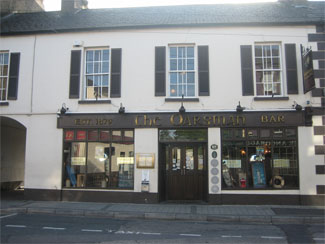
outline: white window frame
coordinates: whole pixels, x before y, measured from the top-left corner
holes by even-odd
[[[167,64],[168,71],[167,75],[168,75],[167,79],[168,97],[173,98],[181,98],[183,94],[185,98],[194,98],[198,96],[198,80],[197,59],[197,48],[195,44],[191,43],[192,44],[172,44],[168,45]],[[181,47],[185,47],[185,48],[189,47],[193,47],[194,57],[193,56],[194,62],[194,66],[193,70],[186,70],[188,69],[183,70],[179,70],[177,64],[177,69],[175,70],[171,70],[171,59],[178,60],[178,56],[177,54],[177,58],[171,58],[171,48],[179,48]],[[172,92],[171,85],[171,81],[170,77],[171,73],[175,73],[179,74],[182,73],[182,77],[188,73],[192,73],[193,72],[194,74],[194,95],[188,96],[185,92],[185,95],[183,91],[181,95],[180,93],[179,96],[173,96],[171,90]],[[179,83],[179,77],[177,74],[177,85],[182,84],[185,82]],[[182,59],[184,59],[187,66],[186,60],[191,58],[186,57]]]
[[[4,102],[8,100],[8,92],[9,78],[10,60],[10,55],[9,51],[0,51],[0,90],[0,102]],[[5,75],[3,74],[4,70],[4,67],[7,65],[7,74]],[[4,56],[6,54],[8,55],[7,59],[7,63],[6,65],[4,61],[5,61]],[[3,92],[4,90],[4,94]]]
[[[284,75],[283,64],[282,46],[280,42],[256,42],[258,43],[254,43],[253,50],[253,59],[254,81],[254,87],[255,95],[259,97],[283,97],[285,91],[283,75]],[[262,69],[257,69],[256,66],[256,59],[259,57],[256,57],[255,47],[258,46],[263,46],[261,47],[268,46],[274,46],[272,45],[280,47],[279,48],[279,69],[275,68],[271,67],[272,68],[265,67],[265,64],[264,59],[269,58],[271,58],[271,64],[273,67],[273,63],[272,58],[274,57],[271,50],[271,56],[264,57],[263,47],[262,50],[262,65],[263,65]],[[263,72],[263,77],[265,77],[264,73],[269,72],[271,72],[271,77],[272,81],[270,82],[262,82],[263,85],[264,83],[264,94],[258,94],[258,90],[257,85],[258,85],[257,78],[258,80],[257,73],[258,72]],[[273,82],[273,77],[274,73],[272,72],[279,72],[279,82]],[[271,85],[271,94],[265,94],[265,87],[269,85]],[[275,84],[279,84],[280,92],[279,94],[272,93],[275,91]]]
[[[103,100],[107,100],[110,98],[111,72],[111,49],[108,47],[97,47],[95,48],[85,48],[84,51],[84,64],[83,69],[84,67],[83,76],[83,99],[89,101]],[[95,87],[100,87],[101,91],[100,95],[101,94],[103,94],[103,88],[107,87],[107,97],[96,97],[95,92],[95,88],[94,89],[94,96],[92,97],[87,97],[87,94],[90,87]],[[103,60],[103,52],[104,50],[108,50],[108,71],[106,72],[102,72],[102,63],[106,61],[107,60]],[[100,86],[94,86],[95,84],[95,79],[93,79],[93,86],[88,86],[87,82],[88,84],[87,76],[94,76],[92,77],[99,76],[100,78]],[[88,51],[93,51],[93,61],[89,62],[87,60],[87,52],[90,52]],[[101,58],[99,61],[95,61],[95,51],[101,51]],[[87,64],[91,64],[89,63],[93,63],[93,72],[87,74]],[[95,67],[95,63],[98,63],[100,66],[100,72],[96,73],[94,71]],[[107,86],[102,84],[103,78],[106,74],[108,77]]]

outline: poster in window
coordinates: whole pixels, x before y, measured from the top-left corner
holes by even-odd
[[[74,131],[70,130],[68,131],[66,131],[65,134],[65,140],[68,141],[72,141],[74,138]]]
[[[76,135],[77,139],[78,140],[85,140],[86,138],[86,131],[77,131],[77,137]]]
[[[262,188],[266,186],[266,182],[265,171],[264,163],[262,162],[254,162],[253,164],[252,162],[252,167],[253,183],[255,188]]]
[[[85,143],[74,143],[72,144],[71,157],[71,165],[80,165],[78,166],[84,165],[86,164],[85,149]]]

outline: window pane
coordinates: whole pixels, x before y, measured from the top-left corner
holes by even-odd
[[[272,59],[273,65],[273,69],[280,69],[280,59],[278,58],[274,58]]]
[[[101,72],[101,68],[100,63],[96,62],[94,64],[94,73],[100,73]]]
[[[108,61],[109,59],[109,50],[103,50],[103,59],[104,61]]]
[[[92,62],[93,61],[93,57],[94,53],[93,51],[87,51],[86,56],[86,61],[89,62],[87,61]]]
[[[258,83],[262,83],[263,81],[263,72],[259,71],[257,71],[256,74],[256,82]]]
[[[2,74],[3,76],[7,76],[8,74],[8,65],[4,65],[3,67]]]
[[[170,50],[170,58],[177,58],[177,48],[175,47],[171,47]]]
[[[193,58],[194,56],[194,47],[187,47],[187,57],[189,58]]]
[[[263,69],[263,64],[262,60],[264,59],[261,58],[257,58],[256,57],[255,62],[256,69]]]
[[[178,50],[178,58],[182,58],[185,57],[185,47],[179,47]]]
[[[103,75],[102,78],[102,85],[104,86],[108,86],[108,75]]]
[[[184,70],[185,68],[185,66],[184,59],[178,59],[178,70]]]
[[[262,57],[262,46],[255,46],[255,56],[258,57]]]
[[[270,46],[263,46],[263,53],[264,57],[270,57],[271,55],[271,51]]]
[[[92,130],[88,131],[88,140],[89,140],[93,141],[98,140],[98,131],[96,130]]]
[[[88,143],[87,172],[87,187],[106,188],[107,188],[109,179],[109,155],[110,145],[108,144],[98,142],[94,142],[92,143]]]
[[[186,160],[185,165],[186,163],[186,169],[189,170],[194,170],[194,151],[193,147],[186,147]]]
[[[185,95],[190,96],[194,96],[195,94],[195,86],[193,85],[187,85],[187,94]]]
[[[64,177],[64,181],[65,187],[85,187],[86,160],[86,144],[85,142],[82,142],[78,143],[65,143],[64,146],[64,171],[65,169]]]
[[[160,130],[159,133],[159,140],[162,141],[172,142],[173,141],[207,141],[207,130],[203,129],[194,129],[190,130],[181,129],[177,130]]]
[[[124,131],[124,141],[133,141],[134,139],[134,133],[131,129],[130,131]]]
[[[279,46],[277,45],[272,45],[272,56],[274,57],[275,56],[279,56]]]
[[[100,76],[96,75],[95,77],[94,75],[94,86],[100,86],[101,84],[100,80]]]
[[[104,98],[108,98],[108,87],[103,87],[102,90],[102,96],[100,97]]]
[[[87,86],[93,86],[94,82],[93,84],[94,77],[92,76],[87,76]]]
[[[112,140],[117,141],[122,141],[122,132],[119,130],[114,130],[112,133]]]
[[[171,59],[170,62],[170,70],[177,70],[177,59]]]
[[[187,83],[189,83],[194,84],[195,80],[194,79],[194,72],[188,72],[187,75]]]
[[[103,62],[102,65],[102,73],[108,73],[109,71],[109,63],[107,62]]]
[[[133,143],[113,143],[111,148],[114,148],[114,153],[111,158],[111,170],[110,181],[111,187],[118,188],[124,188],[128,189],[133,188],[134,176],[134,157],[129,155],[134,155],[134,148]]]
[[[170,88],[171,86],[170,95],[171,96],[177,96],[177,85],[171,85]]]
[[[101,59],[101,51],[100,50],[96,50],[95,53],[95,57],[94,61],[100,61]]]
[[[269,129],[261,129],[261,133],[260,131],[261,135],[259,135],[263,138],[267,138],[271,136],[271,133]]]
[[[194,59],[187,59],[187,70],[194,70]]]
[[[100,140],[105,141],[109,140],[111,138],[109,136],[110,134],[108,130],[107,131],[105,130],[101,130],[100,133]]]
[[[247,133],[248,138],[253,138],[257,137],[258,133],[257,135],[257,129],[249,129],[248,128]]]
[[[177,73],[170,73],[170,83],[173,84],[177,84]]]
[[[87,63],[86,68],[86,73],[88,74],[92,74],[94,71],[93,63]]]
[[[289,137],[296,137],[296,130],[294,129],[286,129],[286,136]]]

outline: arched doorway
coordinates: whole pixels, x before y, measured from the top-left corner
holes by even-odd
[[[1,142],[0,146],[1,166],[1,193],[2,197],[16,197],[23,196],[24,183],[25,167],[25,159],[26,137],[26,127],[17,121],[13,119],[8,117],[0,116]]]

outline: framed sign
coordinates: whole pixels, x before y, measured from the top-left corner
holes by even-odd
[[[252,162],[252,167],[253,183],[255,188],[262,188],[266,186],[266,181],[265,170],[264,163],[262,162],[254,162],[253,164]]]
[[[137,168],[154,168],[155,164],[155,154],[153,153],[137,153],[136,156],[136,160]]]
[[[303,82],[304,94],[305,94],[315,88],[315,84],[314,71],[313,65],[312,50],[308,48],[304,48],[301,44],[302,67],[303,77]]]

